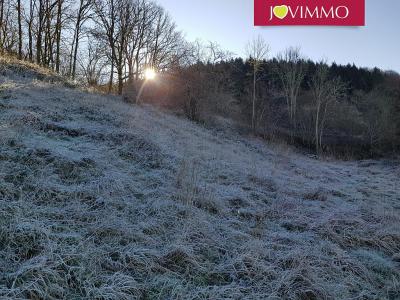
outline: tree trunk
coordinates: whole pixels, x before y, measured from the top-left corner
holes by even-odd
[[[34,7],[33,4],[33,0],[30,0],[30,15],[28,25],[28,53],[29,51],[28,56],[30,61],[32,62],[33,60],[33,40],[32,31],[33,15],[33,11]]]
[[[4,12],[4,0],[0,0],[0,53],[4,52],[3,51],[3,38],[2,34],[3,30],[2,28],[3,24]]]
[[[111,93],[112,89],[113,82],[114,68],[114,59],[112,58],[111,66],[110,77],[108,89],[108,93]]]
[[[22,19],[21,14],[22,16],[21,5],[21,0],[18,0],[17,3],[18,22],[18,33],[19,37],[18,48],[18,58],[21,59],[22,59],[22,37]]]
[[[72,79],[75,79],[76,71],[76,66],[78,50],[79,42],[79,31],[77,31],[77,33],[75,37],[75,45],[73,58],[72,73]]]
[[[60,45],[61,35],[61,31],[62,23],[61,25],[62,19],[62,4],[63,0],[58,0],[57,22],[56,29],[56,72],[59,73],[60,69]]]
[[[319,136],[320,138],[319,129],[319,125],[320,109],[320,105],[318,102],[317,106],[317,110],[315,124],[315,140],[316,152],[318,156],[320,152],[320,147]]]
[[[88,4],[84,5],[84,4],[83,0],[81,0],[75,27],[74,35],[73,39],[73,43],[71,51],[70,60],[70,68],[69,73],[73,80],[74,78],[75,80],[76,71],[76,67],[77,57],[79,45],[79,38],[82,20],[84,14],[84,10],[86,9]]]
[[[42,40],[43,20],[43,0],[39,0],[39,9],[38,16],[39,14],[38,23],[37,33],[36,46],[36,62],[39,64],[41,64],[41,56],[42,44]]]
[[[115,23],[114,17],[115,17],[114,13],[115,11],[114,0],[111,0],[111,22],[110,29],[108,35],[111,51],[111,69],[109,87],[108,92],[111,93],[112,89],[114,74],[114,63],[116,58],[115,47],[114,33],[115,27]]]
[[[120,44],[118,50],[117,66],[118,80],[118,94],[121,95],[122,95],[123,85],[123,73],[124,65],[125,59],[124,61],[123,53],[125,49],[125,42],[124,35],[126,34],[124,30],[121,30],[121,37]]]
[[[253,78],[253,91],[252,108],[252,130],[255,135],[256,132],[256,122],[255,113],[256,95],[256,78],[257,72],[256,67],[254,67]]]
[[[120,65],[117,67],[118,77],[118,94],[120,95],[122,94],[123,86],[123,67],[124,66]]]

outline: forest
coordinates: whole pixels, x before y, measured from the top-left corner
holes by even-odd
[[[272,57],[269,42],[260,37],[249,37],[249,44],[242,47],[246,49],[246,57],[241,58],[211,41],[187,41],[165,9],[152,0],[0,0],[0,52],[41,65],[99,92],[123,95],[126,101],[141,103],[150,103],[182,113],[191,120],[215,126],[216,116],[234,120],[235,130],[244,131],[271,140],[283,141],[320,154],[325,153],[347,158],[379,157],[398,153],[400,146],[400,76],[397,72],[358,67],[353,64],[339,65],[326,60],[312,61],[297,47],[291,47]],[[157,80],[146,80],[145,70],[153,70],[157,75]]]

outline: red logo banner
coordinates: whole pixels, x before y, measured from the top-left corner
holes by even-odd
[[[365,0],[254,0],[254,26],[281,26],[300,25],[323,26],[365,26]]]

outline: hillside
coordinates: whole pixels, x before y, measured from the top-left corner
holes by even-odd
[[[398,163],[390,161],[319,161],[302,155],[287,147],[267,144],[257,139],[204,128],[181,118],[154,108],[128,105],[116,97],[93,94],[67,87],[63,81],[33,74],[23,69],[3,65],[0,74],[0,299],[375,299],[400,299],[400,169]]]

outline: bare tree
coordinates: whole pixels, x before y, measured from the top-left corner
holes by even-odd
[[[194,42],[184,44],[185,49],[181,54],[179,59],[180,63],[172,71],[167,72],[172,79],[170,83],[174,84],[173,90],[174,93],[173,98],[179,99],[181,103],[183,111],[188,119],[195,121],[199,121],[207,108],[209,109],[212,102],[216,103],[218,84],[217,77],[210,63],[210,59],[217,59],[217,53],[220,48],[216,43],[203,44],[199,39]],[[211,49],[211,44],[213,45]]]
[[[2,52],[4,48],[4,28],[3,30],[4,24],[4,18],[5,4],[5,0],[1,0],[0,3],[0,51]]]
[[[147,12],[147,8],[145,0],[137,0],[133,8],[133,14],[128,31],[127,46],[126,44],[125,55],[127,60],[128,70],[128,78],[133,87],[134,73],[136,74],[135,78],[137,81],[139,76],[139,72],[136,68],[136,73],[135,71],[136,63],[139,59],[140,53],[144,44],[145,34],[146,36],[147,29],[150,25],[150,23],[146,21]]]
[[[42,59],[42,33],[43,33],[45,17],[44,18],[45,10],[45,5],[44,0],[37,0],[39,1],[37,9],[37,14],[36,35],[36,62],[41,65]]]
[[[57,14],[55,30],[56,42],[56,51],[55,68],[56,72],[60,72],[60,45],[61,41],[62,25],[62,20],[63,8],[64,0],[57,0]]]
[[[44,0],[44,26],[42,27],[44,31],[44,42],[41,60],[43,65],[45,66],[49,66],[53,64],[54,63],[53,50],[53,41],[54,43],[52,32],[52,20],[54,15],[54,11],[52,10],[56,7],[57,3],[57,0],[53,3],[50,2],[50,0]]]
[[[117,71],[118,81],[118,94],[122,94],[124,79],[124,70],[126,66],[126,59],[125,55],[128,42],[130,25],[134,15],[133,7],[133,3],[129,0],[120,0],[117,2],[116,13],[117,18],[116,27],[116,33],[117,37],[115,45],[116,49],[115,54],[116,52],[115,61]]]
[[[18,22],[18,55],[19,59],[22,59],[22,46],[23,42],[22,29],[22,11],[21,0],[17,0],[17,5],[16,10],[17,8]]]
[[[288,48],[277,56],[277,62],[275,66],[275,70],[280,80],[285,98],[286,99],[288,112],[291,124],[295,129],[296,123],[297,100],[301,85],[304,79],[306,71],[304,60],[300,52],[300,48],[294,48],[290,47],[292,48]]]
[[[318,154],[321,152],[323,144],[322,141],[325,125],[329,108],[332,105],[344,96],[346,91],[345,84],[338,77],[330,78],[329,73],[329,68],[325,61],[321,61],[321,62],[317,64],[317,68],[315,73],[311,81],[310,85],[315,103],[315,143],[316,151]]]
[[[114,71],[116,56],[115,46],[117,38],[118,38],[115,33],[116,9],[115,0],[95,0],[94,3],[94,7],[97,17],[95,21],[100,27],[103,30],[96,36],[99,37],[104,36],[108,44],[110,51],[111,56],[110,61],[111,61],[110,72],[110,76],[108,90],[110,93],[112,90],[114,75]]]
[[[220,45],[216,42],[208,41],[207,45],[205,46],[207,58],[206,62],[209,63],[214,64],[212,65],[231,59],[234,55],[232,52],[222,49]]]
[[[0,42],[0,47],[1,51],[11,52],[15,50],[15,46],[18,41],[18,27],[14,20],[18,18],[16,12],[15,7],[11,1],[12,0],[0,0]]]
[[[69,74],[74,80],[76,73],[76,67],[78,51],[79,47],[79,43],[81,36],[82,28],[85,22],[89,19],[90,15],[89,13],[93,0],[79,0],[79,8],[77,9],[76,16],[74,31],[71,48],[69,62]]]
[[[252,129],[254,133],[256,130],[256,87],[258,79],[258,74],[262,66],[265,62],[268,57],[270,51],[270,47],[262,37],[258,36],[249,42],[246,47],[246,53],[252,66],[253,70],[253,81],[252,104]]]
[[[161,6],[155,6],[154,11],[155,17],[154,24],[151,28],[147,47],[149,56],[147,64],[151,67],[158,70],[162,70],[170,67],[171,57],[176,54],[176,50],[182,42],[181,33],[176,30],[176,26],[169,15],[165,11]]]
[[[33,61],[33,28],[34,24],[33,24],[35,16],[34,15],[34,11],[36,4],[36,0],[29,0],[29,14],[25,14],[24,18],[27,25],[28,41],[28,51],[27,56],[30,61]]]
[[[88,86],[97,86],[100,82],[104,70],[107,64],[105,50],[101,42],[89,34],[87,36],[87,48],[84,55],[78,59],[79,64],[82,71],[82,75],[84,78]]]
[[[363,112],[364,125],[366,129],[364,135],[367,136],[370,148],[371,156],[375,150],[384,144],[395,143],[396,137],[396,116],[398,112],[396,112],[396,103],[394,95],[387,90],[383,89],[375,89],[364,96],[361,100],[361,108]]]

